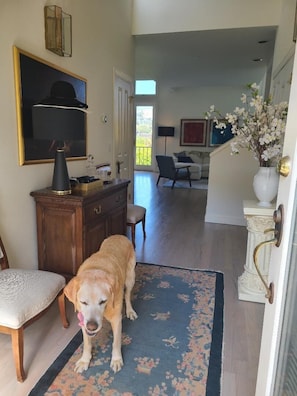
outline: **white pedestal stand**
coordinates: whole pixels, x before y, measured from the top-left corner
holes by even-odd
[[[243,274],[238,279],[238,299],[253,302],[265,303],[265,297],[266,291],[257,273],[253,260],[253,253],[255,248],[260,242],[274,238],[273,232],[270,232],[264,235],[264,231],[268,229],[274,228],[273,215],[275,208],[274,206],[268,207],[262,207],[257,205],[257,201],[243,201],[244,214],[247,221],[248,238],[247,243],[246,261]],[[258,267],[264,278],[267,281],[269,269],[269,265],[271,250],[271,245],[266,245],[258,252]]]

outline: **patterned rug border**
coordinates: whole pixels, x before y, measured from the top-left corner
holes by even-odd
[[[212,339],[209,364],[206,392],[205,396],[221,395],[222,368],[223,364],[222,358],[223,350],[224,309],[224,273],[215,270],[195,269],[189,268],[168,266],[164,265],[140,262],[137,262],[137,264],[176,269],[181,270],[210,273],[216,273],[215,302],[213,322]],[[27,396],[39,396],[45,393],[56,377],[66,364],[73,354],[83,341],[81,329],[72,339],[51,365],[41,377]]]

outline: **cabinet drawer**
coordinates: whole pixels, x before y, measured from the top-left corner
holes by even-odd
[[[101,216],[105,216],[108,212],[114,209],[119,206],[126,204],[126,196],[123,192],[119,192],[110,196],[93,202],[87,205],[84,210],[85,220],[86,223],[89,223],[100,218]]]

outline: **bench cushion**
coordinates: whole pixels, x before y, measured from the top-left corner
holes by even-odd
[[[144,207],[137,205],[132,204],[128,204],[127,207],[127,223],[130,223],[135,224],[142,220],[145,214],[146,210]]]
[[[64,277],[58,274],[46,271],[34,270],[12,269],[8,268],[0,271],[0,325],[16,329],[20,328],[23,324],[47,308],[54,300],[65,285],[65,281]]]

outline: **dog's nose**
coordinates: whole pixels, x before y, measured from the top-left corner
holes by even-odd
[[[87,330],[88,330],[92,332],[97,330],[98,328],[98,323],[96,322],[97,321],[91,320],[87,322],[86,326]]]

